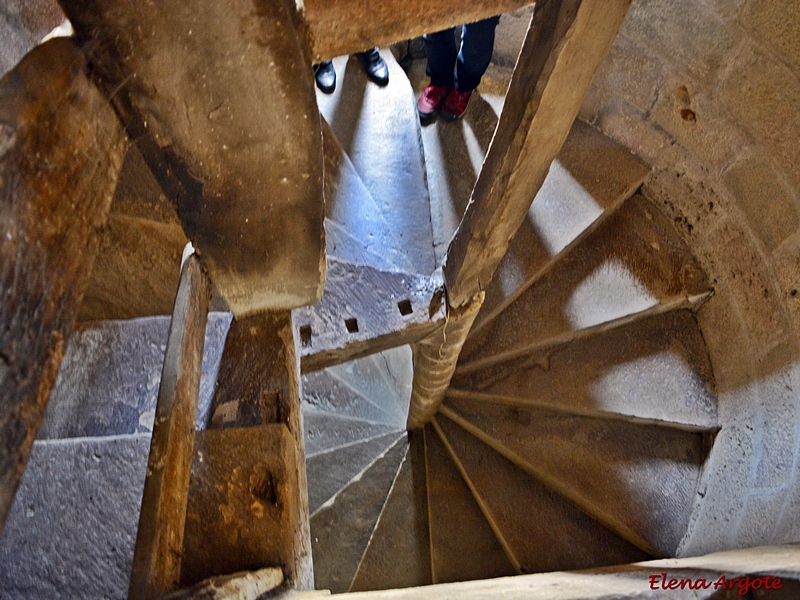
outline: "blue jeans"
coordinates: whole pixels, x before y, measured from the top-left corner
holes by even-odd
[[[496,16],[491,18],[461,26],[461,50],[456,49],[455,28],[449,29],[424,36],[427,58],[428,72],[431,78],[431,85],[444,87],[455,85],[459,91],[466,92],[474,90],[478,85],[489,64],[492,55],[496,28],[500,17]]]

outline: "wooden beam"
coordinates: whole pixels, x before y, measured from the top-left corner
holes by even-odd
[[[209,428],[241,428],[274,424],[286,424],[294,445],[295,471],[292,479],[294,488],[284,490],[287,502],[296,502],[297,509],[291,521],[282,523],[291,533],[289,545],[282,550],[293,559],[284,559],[286,579],[299,589],[313,589],[313,568],[311,562],[309,520],[301,411],[299,350],[293,333],[291,312],[287,311],[260,314],[233,320],[227,336],[217,379],[217,385],[210,411]],[[241,529],[241,535],[256,539],[252,543],[258,545],[257,538],[277,534],[267,529],[269,524],[265,521],[262,528],[255,525],[249,530]],[[201,548],[185,548],[186,554],[208,552]],[[248,562],[236,564],[224,562],[238,570],[247,568]]]
[[[188,589],[179,591],[162,598],[161,600],[256,600],[283,584],[283,574],[281,569],[277,567],[270,567],[251,572],[240,572],[231,575],[211,578]]]
[[[536,10],[515,70],[501,117],[463,219],[449,246],[444,267],[444,276],[449,300],[454,307],[466,304],[481,290],[487,287],[513,236],[545,179],[550,165],[564,142],[586,94],[616,35],[632,0],[549,0]]]
[[[145,600],[157,598],[176,589],[179,581],[183,540],[195,430],[198,396],[210,292],[210,284],[196,256],[192,254],[184,263],[170,327],[158,397],[129,590],[129,597]]]
[[[85,61],[78,49],[67,39],[55,39],[35,49],[0,81],[0,272],[0,470],[0,532],[10,509],[64,352],[87,283],[127,143],[123,131],[106,101],[84,75]]]
[[[106,0],[60,0],[92,62],[94,72],[169,199],[176,203],[182,224],[213,281],[235,315],[243,316],[265,310],[286,309],[315,302],[321,295],[325,273],[323,218],[323,162],[320,120],[315,98],[310,51],[301,19],[292,0],[235,0],[231,2]]]
[[[305,16],[311,33],[314,63],[377,46],[381,46],[483,19],[533,4],[533,0],[472,0],[468,2],[461,0],[416,0],[392,1],[388,0],[377,2],[369,0],[304,0]]]

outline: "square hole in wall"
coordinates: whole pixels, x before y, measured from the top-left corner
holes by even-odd
[[[312,329],[310,325],[302,325],[299,329],[301,344],[303,347],[307,347],[311,345]]]
[[[350,333],[355,333],[359,331],[357,319],[355,318],[349,318],[345,320],[346,329]]]
[[[413,310],[410,300],[405,299],[398,302],[397,305],[401,315],[405,316],[412,314]]]

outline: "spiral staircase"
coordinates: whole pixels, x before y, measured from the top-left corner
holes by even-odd
[[[657,205],[637,192],[649,169],[620,145],[578,120],[492,282],[439,412],[424,429],[406,431],[413,372],[411,352],[402,346],[304,374],[301,386],[315,588],[341,592],[384,589],[621,564],[675,555],[698,498],[698,483],[718,426],[710,363],[694,312],[713,292],[690,250]],[[169,318],[86,323],[72,340],[30,462],[0,544],[0,598],[125,596]],[[368,83],[354,61],[336,59],[341,88],[332,96],[318,96],[321,112],[331,126],[326,139],[326,237],[329,272],[359,273],[370,281],[426,281],[437,265],[436,240],[452,233],[440,218],[444,203],[464,204],[445,183],[453,180],[470,189],[476,175],[467,133],[497,121],[498,98],[477,98],[463,122],[419,129],[411,85],[391,53],[382,52],[390,65],[391,86],[382,89]],[[205,428],[229,315],[213,312],[209,323],[197,429]],[[309,352],[317,342],[317,323],[304,334],[308,308],[295,311],[296,334]],[[341,313],[325,313],[332,323],[352,318],[354,307],[371,303],[345,297]],[[438,136],[452,143],[444,153],[431,142]],[[355,315],[363,328],[370,314]],[[338,284],[330,275],[326,295]],[[426,309],[409,301],[407,311]],[[376,299],[387,295],[375,286]]]

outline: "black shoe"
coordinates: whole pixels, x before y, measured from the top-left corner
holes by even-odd
[[[368,77],[375,83],[381,86],[387,85],[389,81],[389,73],[387,64],[380,55],[377,47],[367,51],[358,53],[355,55],[361,63]]]
[[[325,94],[330,94],[335,90],[336,84],[336,73],[332,61],[325,61],[314,66],[314,74],[317,87]]]

